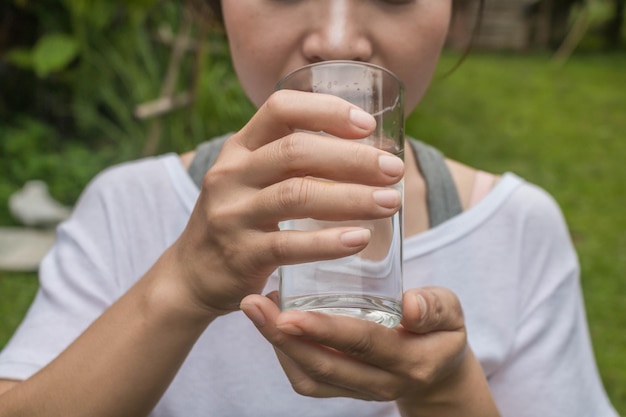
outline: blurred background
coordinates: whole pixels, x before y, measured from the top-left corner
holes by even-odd
[[[66,214],[90,179],[103,168],[122,161],[167,152],[183,152],[216,135],[238,129],[254,112],[233,75],[223,33],[204,19],[201,10],[186,8],[184,2],[153,0],[5,0],[0,3],[0,350],[22,318],[37,289],[36,263],[54,236],[54,224]],[[552,192],[564,211],[581,260],[583,289],[596,356],[607,392],[619,412],[626,416],[626,163],[626,41],[625,0],[488,0],[478,32],[473,35],[477,12],[474,0],[458,0],[447,47],[431,90],[407,123],[407,133],[439,147],[448,156],[492,172],[512,171]],[[51,210],[27,217],[17,210],[28,183],[37,190]],[[470,39],[474,47],[463,61]]]

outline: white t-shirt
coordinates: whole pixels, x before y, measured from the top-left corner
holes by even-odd
[[[549,195],[512,174],[505,174],[495,187],[479,204],[437,227],[405,240],[405,288],[434,285],[452,288],[463,304],[470,344],[483,367],[500,410],[505,417],[616,417],[599,379],[589,339],[579,283],[578,262],[560,210]],[[25,379],[50,362],[110,305],[137,281],[183,230],[199,192],[174,153],[116,166],[99,175],[84,192],[70,219],[58,228],[58,240],[41,265],[41,288],[23,323],[0,356],[0,378]],[[198,341],[152,416],[225,416],[241,417],[286,416],[293,417],[399,416],[395,404],[343,399],[316,399],[300,396],[292,390],[269,344],[240,311],[215,320]],[[274,274],[268,281],[267,290],[276,289],[278,280]]]

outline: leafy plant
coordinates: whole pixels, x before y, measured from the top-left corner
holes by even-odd
[[[49,33],[39,39],[36,44],[30,49],[17,48],[11,51],[7,54],[7,60],[12,63],[23,68],[31,69],[40,77],[45,77],[52,73],[66,68],[73,59],[78,55],[79,49],[79,43],[72,37],[62,33]]]
[[[135,117],[136,106],[159,98],[172,52],[171,43],[161,37],[162,33],[176,34],[185,18],[185,11],[181,3],[150,0],[117,1],[101,0],[49,0],[46,4],[13,2],[13,6],[35,18],[37,35],[26,44],[16,42],[4,56],[6,77],[0,77],[0,114],[6,121],[0,124],[0,147],[3,175],[0,179],[0,201],[6,201],[9,194],[22,186],[28,179],[43,178],[48,181],[53,195],[67,204],[72,204],[80,191],[94,174],[110,164],[140,156],[146,139],[155,123],[154,119],[140,120]],[[252,108],[236,81],[223,36],[217,32],[197,34],[191,31],[191,40],[195,46],[185,53],[178,69],[175,91],[187,91],[195,82],[197,86],[192,106],[165,114],[159,121],[162,139],[156,152],[190,150],[200,141],[239,127],[251,112]],[[0,216],[5,213],[5,204],[0,204]]]

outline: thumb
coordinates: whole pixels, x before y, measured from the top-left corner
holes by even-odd
[[[463,312],[460,302],[456,295],[451,291],[442,287],[425,287],[406,291],[403,297],[403,313],[402,324],[405,329],[414,333],[423,334],[438,331],[452,331],[461,329],[465,326]]]

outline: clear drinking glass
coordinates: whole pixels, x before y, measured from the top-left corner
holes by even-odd
[[[401,319],[402,282],[403,217],[401,210],[390,218],[374,220],[355,220],[339,222],[322,221],[313,219],[298,219],[281,222],[282,230],[314,230],[322,228],[344,226],[357,226],[370,229],[372,233],[371,241],[365,249],[358,254],[338,259],[279,267],[281,310],[293,309],[315,311],[351,316],[376,322],[389,327],[397,325]],[[277,89],[287,89],[336,95],[363,109],[375,117],[377,124],[375,131],[361,142],[389,152],[399,157],[404,158],[404,88],[401,82],[393,73],[376,65],[350,61],[327,61],[302,67],[289,74],[278,83]],[[393,186],[403,194],[403,181]]]

